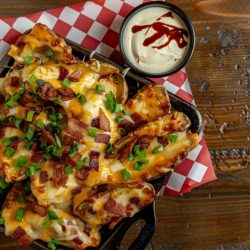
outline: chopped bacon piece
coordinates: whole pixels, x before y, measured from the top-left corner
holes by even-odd
[[[11,236],[15,239],[22,245],[26,247],[30,246],[32,242],[32,239],[26,232],[22,227],[18,226],[12,234]]]
[[[25,109],[28,110],[35,110],[38,114],[43,110],[44,106],[43,104],[37,103],[29,103],[25,104]]]
[[[39,149],[39,147],[37,143],[33,143],[31,149],[34,151],[38,151]]]
[[[114,200],[111,198],[105,203],[104,208],[104,209],[115,214],[117,216],[125,216],[126,214],[127,207],[122,205],[118,203]]]
[[[63,186],[67,183],[68,175],[65,174],[64,170],[64,166],[63,164],[59,164],[54,167],[54,184],[56,188],[60,188],[58,187]]]
[[[47,171],[40,171],[39,175],[39,179],[40,183],[46,183],[48,180],[48,175]]]
[[[96,189],[97,189],[97,193],[106,191],[108,188],[107,184],[100,184],[102,185],[98,185]]]
[[[37,214],[41,216],[42,216],[42,217],[47,215],[48,209],[45,207],[41,206],[35,201],[27,201],[27,209],[29,209],[32,213]]]
[[[129,121],[125,119],[126,120],[124,120],[120,122],[119,121],[118,127],[121,128],[126,129],[124,130],[128,133],[132,131],[132,129],[133,131],[135,127],[135,123]]]
[[[99,117],[92,119],[91,126],[93,127],[100,128],[99,119]]]
[[[6,118],[10,112],[10,110],[6,108],[4,108],[3,107],[2,112],[5,116]]]
[[[39,94],[40,97],[46,100],[55,101],[57,99],[58,93],[57,89],[50,84],[51,83],[46,82],[42,85],[41,90],[41,92]]]
[[[102,130],[110,132],[111,131],[110,122],[106,116],[105,115],[104,111],[100,108],[99,111],[99,125],[101,130],[102,128]]]
[[[90,160],[89,164],[90,168],[91,168],[97,171],[99,170],[99,159],[100,153],[96,151],[91,151],[90,154]]]
[[[83,166],[81,169],[76,172],[76,178],[80,180],[81,181],[82,181],[86,180],[89,174],[89,171],[92,170],[88,167]]]
[[[19,142],[20,142],[18,138],[17,138],[13,140],[12,141],[9,145],[9,147],[10,147],[16,150],[18,149]]]
[[[65,68],[61,66],[60,67],[59,71],[60,71],[58,80],[63,80],[67,77],[68,73],[68,70]]]
[[[32,163],[33,162],[37,162],[35,163],[42,161],[43,159],[43,155],[42,157],[43,153],[41,152],[37,152],[33,154],[31,158]]]
[[[62,161],[67,165],[72,165],[74,166],[77,162],[80,158],[81,160],[81,154],[77,153],[76,154],[73,158],[70,158],[67,154],[63,154]]]
[[[55,145],[55,139],[53,137],[50,133],[50,132],[43,128],[41,128],[42,133],[43,135],[42,139],[43,139],[47,142],[51,144]]]
[[[81,79],[82,75],[83,74],[79,71],[77,71],[73,72],[69,77],[69,80],[73,82],[77,82]]]
[[[104,134],[97,134],[95,140],[95,141],[99,143],[103,143],[108,144],[110,140],[110,135]]]
[[[131,117],[134,121],[135,123],[135,127],[139,127],[147,123],[147,121],[141,117],[142,116],[138,113],[136,112],[132,114]]]
[[[137,144],[141,145],[140,146],[140,149],[143,150],[148,148],[150,144],[154,137],[153,137],[149,135],[145,135],[141,137],[140,137],[137,142]]]
[[[20,86],[20,82],[19,77],[15,76],[11,78],[11,81],[10,86],[13,87],[19,87]]]
[[[168,139],[164,137],[158,137],[157,139],[159,143],[163,145],[164,147],[168,145]]]
[[[74,92],[71,88],[67,87],[60,87],[62,88],[58,88],[57,91],[61,94],[62,98],[63,101],[67,101],[72,99],[76,97],[74,96],[76,96]]]
[[[18,70],[20,70],[24,68],[24,64],[23,63],[20,63],[16,64],[14,68]]]
[[[73,239],[73,242],[78,245],[82,245],[83,242],[81,241],[79,237],[77,237]]]
[[[84,229],[84,233],[88,236],[90,236],[92,229],[88,223],[86,223],[86,225]]]
[[[64,225],[62,225],[62,231],[65,232],[66,232],[66,226]]]
[[[81,187],[79,186],[75,188],[71,191],[71,194],[74,195],[81,193]]]

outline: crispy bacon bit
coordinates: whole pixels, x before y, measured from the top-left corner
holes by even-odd
[[[63,101],[67,101],[73,99],[75,97],[75,93],[74,92],[71,88],[65,87],[60,87],[62,88],[58,88],[57,91],[61,94],[62,98]]]
[[[12,234],[11,236],[15,239],[22,245],[25,247],[27,247],[31,245],[32,241],[32,239],[26,232],[22,227],[18,226]]]
[[[63,80],[67,77],[68,73],[68,70],[65,68],[61,66],[60,67],[59,71],[60,71],[58,80]]]
[[[58,95],[58,93],[57,89],[53,87],[50,83],[46,82],[42,85],[41,90],[41,92],[39,94],[40,97],[46,100],[55,101]]]
[[[27,209],[29,209],[32,213],[37,214],[43,217],[44,216],[48,215],[47,214],[48,209],[45,207],[41,206],[35,201],[27,201]]]
[[[20,142],[18,138],[17,138],[13,140],[12,141],[9,145],[9,147],[10,147],[16,150],[18,149],[19,142]]]
[[[159,143],[163,145],[164,147],[168,145],[168,139],[164,137],[158,137],[157,139]]]
[[[43,159],[43,155],[42,157],[43,153],[41,152],[37,152],[33,154],[31,158],[31,161],[34,162],[41,162]]]
[[[39,179],[40,183],[46,183],[48,180],[48,175],[47,171],[40,171],[39,175]]]
[[[42,139],[43,139],[47,142],[51,144],[55,145],[55,141],[53,137],[49,132],[50,131],[45,130],[47,129],[41,128],[42,133],[43,135]]]
[[[10,110],[8,109],[4,108],[3,107],[2,112],[5,116],[6,118],[10,112]]]
[[[90,236],[92,229],[88,223],[86,223],[86,225],[84,229],[84,233],[88,236],[90,237]]]
[[[99,117],[92,119],[91,126],[93,127],[100,128],[99,119]]]
[[[19,87],[20,86],[20,82],[19,77],[15,76],[11,78],[10,86],[13,87]]]
[[[77,162],[80,158],[81,160],[81,154],[77,153],[76,154],[73,158],[71,158],[64,154],[62,158],[63,162],[67,165],[72,165],[74,166]]]
[[[81,187],[79,186],[75,188],[71,191],[71,194],[74,195],[81,193]]]
[[[110,135],[104,134],[97,134],[96,139],[95,137],[95,141],[99,143],[103,143],[108,144],[110,140]]]
[[[102,185],[98,185],[97,188],[97,193],[98,193],[102,192],[107,191],[108,187],[107,184],[100,184]]]
[[[37,143],[33,143],[31,149],[34,151],[38,151],[39,149],[39,147]]]
[[[111,131],[110,122],[106,116],[105,115],[104,111],[100,108],[99,111],[99,125],[101,130],[102,128],[102,130],[110,132]]]
[[[135,127],[139,127],[147,123],[147,121],[141,117],[142,116],[138,113],[136,112],[132,114],[131,117],[135,123]]]
[[[54,167],[54,184],[56,188],[60,188],[58,187],[63,186],[67,183],[68,175],[65,174],[64,170],[64,166],[63,164],[59,164]]]
[[[69,80],[73,82],[77,82],[81,79],[82,75],[83,74],[79,71],[77,71],[73,72],[69,77]]]
[[[44,106],[43,104],[35,103],[29,103],[25,104],[25,109],[28,110],[35,110],[38,114],[43,110]]]
[[[99,159],[100,153],[96,151],[91,151],[90,154],[90,162],[89,164],[90,168],[91,168],[97,171],[99,170]]]
[[[24,64],[23,63],[20,63],[16,64],[14,68],[18,70],[20,70],[24,68]]]
[[[126,214],[126,210],[127,210],[126,206],[124,206],[118,203],[114,200],[111,198],[110,197],[106,203],[105,202],[104,209],[106,210],[113,213],[117,216],[125,216]]]
[[[125,160],[132,151],[137,139],[135,138],[133,138],[133,140],[125,145],[119,150],[118,155],[118,160]]]
[[[121,122],[119,122],[118,127],[121,128],[126,129],[124,130],[128,133],[134,130],[135,126],[135,123],[129,121],[125,119],[126,120],[124,120]]]
[[[82,167],[81,169],[76,172],[76,178],[80,180],[81,181],[82,181],[86,180],[89,174],[89,171],[92,170],[88,167],[84,167],[86,166]]]
[[[148,148],[150,144],[153,139],[153,137],[148,135],[143,135],[145,136],[140,137],[137,142],[137,144],[141,145],[140,146],[140,149],[143,150]]]
[[[0,94],[0,104],[4,104],[5,102],[5,96]]]
[[[66,226],[64,225],[62,225],[62,231],[65,232],[66,232]]]
[[[83,242],[81,241],[79,237],[77,237],[73,239],[73,242],[78,245],[82,245]]]

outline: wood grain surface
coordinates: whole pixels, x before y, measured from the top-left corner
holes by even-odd
[[[193,22],[196,32],[196,47],[193,57],[186,68],[188,73],[196,103],[202,114],[205,128],[204,133],[218,176],[218,180],[202,186],[185,195],[177,197],[158,197],[156,203],[158,222],[157,230],[151,242],[147,248],[156,250],[183,249],[197,250],[204,249],[228,250],[239,249],[250,249],[250,156],[250,46],[250,0],[173,0],[169,2],[176,4],[187,12]],[[0,0],[0,17],[23,15],[32,12],[78,2],[71,0]],[[22,249],[12,240],[0,234],[0,250],[15,250]],[[139,221],[126,235],[121,249],[127,249],[128,245],[142,226]]]

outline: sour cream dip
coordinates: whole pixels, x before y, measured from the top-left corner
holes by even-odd
[[[173,9],[169,9],[164,6],[155,6],[152,1],[148,7],[140,9],[132,14],[128,21],[123,25],[121,45],[123,54],[124,54],[127,62],[137,70],[147,73],[150,75],[156,75],[175,71],[184,61],[187,57],[190,50],[190,34],[189,29],[184,21]]]

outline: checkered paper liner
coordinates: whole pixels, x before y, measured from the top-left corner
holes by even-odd
[[[125,17],[133,8],[146,1],[140,0],[98,0],[94,1],[85,1],[68,6],[26,15],[22,17],[4,18],[0,18],[0,59],[2,59],[7,52],[11,43],[15,42],[18,36],[29,29],[33,27],[35,23],[44,23],[56,33],[61,35],[72,41],[104,55],[121,64],[124,63],[119,51],[118,40],[119,29]],[[201,137],[198,147],[188,154],[187,158],[180,163],[166,180],[160,194],[173,195],[189,192],[195,187],[212,180],[216,179],[215,173],[205,141]],[[191,91],[185,70],[184,69],[168,77],[153,79],[157,82],[163,84],[166,89],[176,95],[190,103],[195,104]]]

